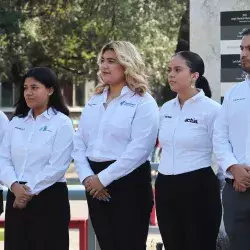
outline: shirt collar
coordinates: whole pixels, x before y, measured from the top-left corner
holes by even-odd
[[[134,94],[134,93],[127,85],[123,87],[121,91],[121,93],[119,97],[120,97],[127,94]],[[103,91],[103,100],[104,104],[106,102],[109,88],[109,86],[106,86]]]
[[[202,89],[198,89],[199,91],[198,93],[186,101],[189,102],[195,102],[196,100],[201,98],[205,96],[204,91]],[[179,99],[178,95],[177,95],[174,101],[174,103],[180,105],[179,100]]]
[[[56,110],[50,107],[49,109],[48,109],[38,116],[39,118],[39,116],[43,116],[49,120],[49,119],[57,113]],[[27,115],[24,119],[24,121],[28,120],[30,118],[34,119],[33,115],[33,111],[34,110],[30,109]]]

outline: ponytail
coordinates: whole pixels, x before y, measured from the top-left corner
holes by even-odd
[[[206,96],[210,98],[212,97],[212,94],[211,89],[207,80],[204,76],[200,76],[197,80],[196,83],[196,87],[203,90],[203,91],[205,95]]]

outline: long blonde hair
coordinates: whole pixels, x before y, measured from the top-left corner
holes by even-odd
[[[98,56],[97,62],[99,66],[101,62],[101,58],[105,51],[109,50],[113,50],[117,57],[118,62],[125,68],[124,72],[127,86],[133,91],[137,94],[144,95],[148,90],[148,85],[147,76],[145,73],[145,65],[138,51],[134,45],[129,42],[125,41],[112,41],[104,46]],[[99,84],[96,86],[95,91],[96,94],[101,94],[106,86],[109,84],[104,83],[101,75],[100,68],[98,74]]]

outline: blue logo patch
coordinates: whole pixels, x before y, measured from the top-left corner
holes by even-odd
[[[47,129],[47,126],[44,126],[40,128],[39,131],[43,131],[52,132],[52,131]]]
[[[239,101],[247,99],[245,98],[235,98],[237,99],[233,99],[233,101]]]
[[[15,129],[21,130],[25,130],[25,128],[15,127]]]
[[[122,106],[123,105],[133,107],[137,104],[130,103],[125,101],[123,101],[119,104]]]

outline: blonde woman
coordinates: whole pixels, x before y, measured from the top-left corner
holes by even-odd
[[[156,102],[148,92],[147,78],[144,72],[144,64],[140,55],[133,44],[123,41],[113,41],[103,47],[98,57],[99,73],[98,71],[99,84],[96,88],[96,92],[85,107],[81,117],[79,128],[74,139],[74,145],[73,156],[77,173],[86,190],[90,217],[101,248],[103,250],[145,250],[150,214],[153,205],[151,182],[150,164],[147,160],[156,142],[158,126],[158,108]]]

